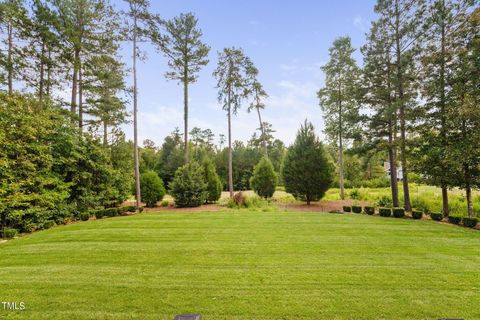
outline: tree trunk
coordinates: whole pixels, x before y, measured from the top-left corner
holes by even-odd
[[[48,52],[48,56],[47,73],[46,90],[46,94],[49,98],[50,97],[51,87],[51,66],[52,62],[51,57],[51,50],[49,47]]]
[[[13,27],[11,23],[9,22],[7,29],[8,37],[7,61],[8,69],[7,79],[8,87],[8,93],[11,95],[13,92],[13,56],[12,58],[13,52]]]
[[[389,139],[388,149],[390,169],[390,180],[392,199],[392,203],[394,207],[399,207],[398,192],[397,168],[396,161],[396,156],[393,133],[394,134],[393,126],[393,122],[392,117],[389,122],[389,132],[388,141]]]
[[[262,137],[262,144],[264,151],[265,158],[266,157],[268,157],[268,151],[266,141],[265,131],[262,120],[260,110],[261,109],[257,107],[257,112],[260,124],[260,126]]]
[[[75,118],[77,110],[76,104],[77,96],[77,89],[78,83],[77,85],[78,65],[78,52],[76,49],[74,56],[73,70],[72,83],[71,105],[71,109],[72,121],[73,122]]]
[[[184,149],[185,163],[188,163],[189,158],[188,141],[188,83],[187,72],[186,67],[184,70],[185,74],[183,82],[184,88]]]
[[[473,217],[474,215],[474,211],[472,199],[471,177],[470,167],[468,163],[464,163],[463,166],[464,170],[465,188],[466,192],[467,204],[468,215],[469,217]]]
[[[79,96],[79,105],[78,103],[79,115],[78,113],[79,119],[78,125],[81,133],[82,131],[83,133],[83,94],[82,69],[82,62],[80,56],[79,57],[79,68],[78,72],[79,78],[78,76]]]
[[[340,196],[343,201],[345,197],[344,192],[344,183],[343,162],[343,141],[342,137],[343,133],[342,104],[340,100],[339,105],[339,176]]]
[[[403,176],[404,207],[406,211],[410,212],[411,208],[409,190],[408,175],[408,171],[406,155],[406,131],[405,108],[404,98],[403,75],[401,56],[401,50],[399,26],[400,20],[400,14],[398,6],[398,0],[394,3],[396,4],[396,31],[395,35],[396,45],[396,53],[397,81],[397,89],[399,104],[400,126],[400,141],[401,161]]]
[[[134,102],[134,139],[134,173],[135,177],[136,197],[136,203],[137,211],[141,204],[141,193],[139,165],[138,140],[138,112],[137,97],[138,93],[137,82],[136,68],[137,48],[137,19],[136,12],[134,18],[133,41],[133,76],[134,86],[133,90]]]
[[[41,55],[40,60],[40,73],[39,86],[39,90],[38,95],[39,93],[39,101],[41,102],[43,101],[44,93],[44,87],[45,67],[45,45],[42,41]]]
[[[108,146],[108,127],[107,122],[105,119],[103,122],[103,130],[104,128],[103,135],[103,144],[105,148]]]
[[[228,177],[229,189],[230,197],[233,198],[233,191],[234,193],[233,184],[233,162],[232,147],[231,126],[231,109],[230,94],[229,92],[228,105]]]

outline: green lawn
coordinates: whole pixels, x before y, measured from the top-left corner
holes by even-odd
[[[0,309],[0,319],[173,319],[174,314],[196,312],[204,314],[204,320],[217,319],[422,319],[454,318],[480,319],[480,232],[429,221],[402,220],[361,215],[342,215],[315,213],[276,213],[232,211],[218,213],[153,213],[73,224],[35,233],[0,245],[0,301],[25,301],[26,310],[6,312]]]

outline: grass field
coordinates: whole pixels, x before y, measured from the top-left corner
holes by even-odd
[[[25,302],[25,311],[0,311],[0,319],[173,319],[174,314],[197,312],[203,314],[205,320],[218,319],[422,319],[454,318],[480,319],[480,232],[432,222],[373,217],[362,215],[343,215],[316,213],[283,213],[236,211],[232,210],[218,213],[152,213],[73,224],[31,234],[0,245],[0,301]]]

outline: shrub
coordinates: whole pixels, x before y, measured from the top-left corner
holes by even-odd
[[[144,210],[144,206],[140,206],[138,209],[139,213],[143,212]]]
[[[369,215],[374,215],[375,213],[375,208],[370,206],[366,206],[365,208],[364,206],[364,212]]]
[[[166,192],[164,187],[163,182],[157,174],[153,171],[145,171],[141,176],[141,197],[142,201],[146,203],[147,207],[154,207],[158,201],[162,200]]]
[[[421,211],[413,211],[412,214],[412,218],[415,219],[421,219],[423,215],[423,212]]]
[[[360,194],[358,190],[357,189],[353,189],[350,193],[350,195],[349,193],[351,199],[355,200],[359,200],[360,198]]]
[[[403,218],[405,216],[405,212],[404,208],[393,208],[392,213],[393,211],[393,216],[396,218]]]
[[[461,223],[462,219],[462,217],[460,216],[459,216],[452,215],[448,216],[448,219],[449,223],[455,224],[457,225]]]
[[[462,220],[463,224],[465,227],[474,228],[478,223],[478,218],[472,217],[464,217]]]
[[[55,226],[56,225],[55,221],[51,220],[47,220],[43,223],[42,228],[46,230],[51,228]]]
[[[267,157],[262,157],[258,163],[254,167],[253,175],[250,179],[250,185],[255,192],[261,197],[265,198],[271,198],[275,191],[277,183],[277,175],[271,162]]]
[[[385,217],[390,217],[392,214],[392,209],[388,208],[379,208],[379,212],[380,216]]]
[[[161,203],[161,207],[168,207],[169,203],[169,201],[167,200],[163,200]]]
[[[215,166],[209,158],[205,157],[202,164],[203,169],[204,179],[207,185],[206,192],[207,192],[206,201],[208,203],[212,203],[217,201],[220,199],[222,188],[222,183],[216,171]],[[168,204],[164,206],[168,206]],[[162,205],[163,207],[163,202]]]
[[[354,205],[353,207],[352,205],[352,211],[353,213],[357,213],[358,214],[362,212],[362,208],[363,207],[359,206]]]
[[[202,167],[197,162],[193,161],[177,169],[175,176],[169,186],[171,191],[171,194],[175,201],[175,205],[178,207],[197,207],[203,204],[207,197],[207,184],[204,180],[204,175]]]
[[[123,207],[118,207],[118,213],[121,215],[126,214],[128,211],[128,207],[126,206],[121,206]]]
[[[434,212],[436,213],[430,213],[430,217],[433,219],[431,220],[440,221],[443,219],[443,214],[441,213]]]
[[[18,231],[16,229],[10,228],[4,228],[2,232],[2,237],[7,239],[11,239],[15,237],[17,235]]]
[[[104,209],[104,215],[108,217],[114,217],[119,215],[119,209],[117,208],[106,208],[108,209]]]
[[[82,212],[80,215],[80,219],[83,221],[88,221],[90,218],[90,213],[88,212]]]
[[[352,207],[348,206],[343,206],[343,212],[351,212],[352,211]]]
[[[298,132],[294,144],[288,148],[283,165],[282,174],[286,191],[292,194],[295,198],[307,202],[307,206],[313,201],[317,201],[321,199],[329,188],[333,181],[334,166],[331,162],[329,157],[323,145],[315,135],[313,125],[306,120]]]
[[[377,205],[381,207],[387,207],[392,206],[392,201],[391,197],[384,195],[377,200]]]
[[[136,212],[136,206],[134,205],[129,205],[131,206],[127,206],[127,211],[132,213],[135,212]]]
[[[95,214],[96,219],[100,219],[104,217],[105,216],[105,212],[104,209],[99,209],[94,211],[94,216]]]

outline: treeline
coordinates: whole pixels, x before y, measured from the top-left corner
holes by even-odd
[[[349,37],[341,37],[335,40],[330,50],[330,61],[322,68],[326,75],[325,85],[318,93],[321,106],[325,114],[327,136],[335,146],[339,180],[342,199],[345,173],[344,149],[348,148],[350,154],[368,155],[377,152],[386,154],[391,168],[390,186],[394,208],[399,206],[399,183],[403,190],[404,206],[407,211],[412,211],[409,185],[412,174],[419,175],[430,184],[442,187],[443,215],[449,214],[448,190],[456,186],[465,190],[468,215],[473,216],[472,188],[480,188],[480,10],[477,0],[431,0],[427,1],[409,0],[378,0],[374,10],[378,17],[371,25],[366,42],[360,49],[363,56],[363,67],[358,66],[353,56],[354,49]],[[397,177],[397,170],[400,166],[403,177]]]

